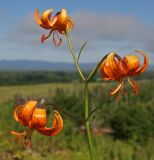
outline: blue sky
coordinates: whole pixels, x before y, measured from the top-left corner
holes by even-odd
[[[74,21],[75,27],[71,34],[75,50],[77,52],[81,44],[86,40],[88,40],[88,44],[85,50],[85,54],[81,58],[81,62],[95,62],[109,52],[114,51],[120,54],[124,55],[128,53],[132,53],[134,49],[138,49],[145,50],[148,54],[150,58],[150,63],[154,63],[154,1],[150,0],[99,0],[95,1],[81,0],[32,0],[4,0],[6,1],[1,1],[0,8],[1,28],[0,26],[0,60],[12,60],[21,59],[65,62],[72,62],[71,56],[68,53],[67,44],[63,36],[63,44],[58,48],[53,45],[50,39],[44,46],[40,42],[40,37],[44,30],[38,27],[35,23],[33,17],[34,12],[37,8],[42,12],[47,9],[51,8],[55,8],[55,12],[59,11],[62,8],[66,8]]]

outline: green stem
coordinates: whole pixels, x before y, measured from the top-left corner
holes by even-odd
[[[72,45],[67,29],[65,33],[68,41],[68,42],[70,50],[71,53],[76,67],[79,74],[81,78],[85,85],[85,120],[86,120],[85,124],[87,133],[88,147],[89,147],[90,159],[93,160],[92,147],[92,141],[90,129],[89,114],[88,98],[88,81],[87,81],[82,73],[82,72],[78,63],[78,61],[75,55]]]
[[[89,119],[89,113],[88,98],[88,82],[85,82],[85,119],[87,120],[85,124],[86,126],[87,135],[88,143],[89,151],[90,155],[90,159],[93,160],[93,156],[92,145],[92,141],[90,129],[90,123],[88,117]]]
[[[76,118],[78,116],[73,116],[72,113],[70,113],[65,110],[60,106],[56,104],[52,103],[47,103],[44,105],[48,106],[52,106],[54,108],[52,109],[58,110],[62,112],[70,118],[75,121],[81,125],[85,124],[85,120],[81,118],[80,117]]]
[[[85,77],[83,75],[77,60],[74,52],[70,38],[70,37],[67,30],[66,31],[65,33],[68,41],[68,42],[70,50],[71,53],[76,67],[80,76],[83,81],[85,81]]]

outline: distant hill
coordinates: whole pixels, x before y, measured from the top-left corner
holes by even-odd
[[[37,71],[41,70],[42,71],[71,71],[75,70],[75,67],[73,63],[69,63],[55,62],[39,61],[22,60],[16,60],[12,61],[11,59],[11,61],[7,60],[1,60],[0,63],[0,68],[1,72],[3,70],[11,70],[16,71],[20,70],[18,71],[24,70]],[[84,70],[88,70],[92,69],[95,65],[95,63],[91,63],[87,64],[82,62],[81,67]]]
[[[21,70],[28,71],[26,70],[35,71],[40,71],[38,70],[45,71],[71,71],[75,70],[75,67],[73,63],[69,63],[55,62],[39,61],[22,60],[16,60],[12,61],[6,60],[1,60],[0,63],[0,70],[2,71],[6,70],[19,71],[23,71]],[[81,68],[84,70],[91,70],[95,65],[95,63],[81,63]],[[154,70],[154,65],[149,65],[148,70]]]

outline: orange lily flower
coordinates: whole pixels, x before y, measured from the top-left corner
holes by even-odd
[[[30,146],[31,142],[30,142],[33,131],[35,130],[44,135],[48,136],[52,136],[56,135],[60,133],[63,127],[63,122],[62,118],[58,112],[59,111],[54,111],[53,125],[51,128],[47,128],[46,125],[46,110],[42,104],[40,109],[38,103],[39,102],[32,100],[31,100],[26,103],[26,104],[19,106],[16,107],[13,113],[14,119],[22,125],[27,127],[29,129],[25,131],[21,133],[20,133],[13,131],[10,132],[17,137],[14,138],[17,139],[19,142],[20,143],[22,138],[24,138],[24,145]]]
[[[100,71],[105,81],[106,80],[111,80],[118,81],[120,82],[116,88],[111,91],[110,90],[110,95],[119,95],[119,93],[126,94],[123,90],[124,84],[124,80],[127,76],[127,79],[129,83],[132,87],[135,94],[138,95],[139,91],[137,83],[134,81],[130,80],[129,76],[136,76],[142,73],[147,69],[148,65],[148,59],[146,55],[143,51],[135,50],[136,53],[138,53],[143,56],[144,60],[144,62],[142,66],[140,66],[140,62],[138,57],[135,55],[129,55],[122,58],[118,55],[115,53],[111,53],[106,56],[100,67]]]
[[[35,12],[34,16],[36,23],[40,26],[45,29],[50,30],[49,34],[46,36],[44,33],[41,37],[41,42],[44,43],[46,39],[50,37],[53,32],[53,41],[55,45],[55,46],[59,46],[62,42],[62,40],[59,36],[58,33],[61,34],[65,34],[65,32],[66,30],[71,31],[73,29],[74,25],[74,24],[71,18],[68,16],[67,11],[66,9],[62,9],[60,12],[56,13],[56,15],[55,16],[51,18],[51,14],[53,13],[54,9],[46,10],[41,16],[41,18],[39,18],[39,11],[38,8]],[[55,38],[55,34],[57,33],[57,36],[59,40],[58,44]]]

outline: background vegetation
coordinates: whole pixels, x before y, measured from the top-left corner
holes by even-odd
[[[63,72],[41,71],[22,71],[24,72],[18,71],[10,71],[4,72],[6,71],[0,71],[1,78],[0,79],[0,85],[2,86],[19,85],[41,84],[55,82],[61,83],[74,82],[78,82],[80,81],[80,77],[78,76],[77,72],[73,71],[74,72]],[[140,80],[141,79],[153,79],[154,81],[154,71],[150,71],[145,73],[144,74],[137,77],[136,79]],[[93,80],[93,82],[102,82],[102,79],[98,73]],[[87,70],[84,74],[88,74]]]
[[[87,160],[88,156],[85,133],[84,135],[82,119],[83,120],[84,115],[83,96],[83,86],[80,84],[79,79],[75,74],[69,72],[65,73],[61,72],[57,73],[45,72],[1,72],[0,86],[0,159],[3,160],[50,160]],[[95,160],[154,160],[154,154],[153,150],[154,146],[154,106],[153,108],[154,100],[154,87],[153,78],[151,73],[147,73],[142,76],[143,80],[139,77],[138,82],[140,90],[140,93],[138,97],[134,96],[131,91],[131,88],[127,84],[125,89],[128,94],[128,96],[121,97],[120,101],[116,101],[115,98],[108,95],[109,90],[116,86],[116,83],[105,82],[101,81],[99,76],[96,77],[90,85],[90,92],[89,96],[91,111],[97,108],[96,112],[91,117],[91,126],[93,133],[95,156]],[[43,97],[46,99],[47,103],[54,103],[60,105],[60,109],[56,107],[48,106],[47,107],[49,121],[48,122],[50,126],[51,124],[53,109],[59,110],[64,119],[64,127],[63,131],[59,136],[53,137],[45,137],[36,132],[32,138],[32,148],[25,148],[14,141],[12,136],[9,134],[10,130],[20,131],[24,129],[12,118],[12,111],[16,105],[30,98],[39,99]],[[76,120],[69,117],[65,112],[69,112]],[[94,134],[96,129],[100,134]]]

